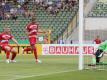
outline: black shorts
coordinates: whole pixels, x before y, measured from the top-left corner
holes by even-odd
[[[100,49],[99,49],[95,52],[95,56],[97,57],[104,51]]]

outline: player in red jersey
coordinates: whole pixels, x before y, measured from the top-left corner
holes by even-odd
[[[6,52],[6,59],[7,59],[6,61],[7,63],[12,62],[17,62],[13,59],[15,59],[17,53],[15,49],[14,47],[13,49],[13,47],[9,45],[9,40],[12,39],[18,46],[18,42],[12,37],[14,36],[12,36],[10,31],[11,31],[9,27],[5,27],[3,32],[1,33],[0,34],[0,48],[4,51]],[[11,59],[9,59],[10,53],[12,53],[12,55]]]
[[[37,37],[38,29],[38,25],[35,21],[35,18],[32,18],[31,22],[27,24],[26,29],[27,34],[29,41],[31,47],[27,48],[26,48],[22,51],[33,51],[34,52],[34,56],[36,60],[36,63],[40,63],[42,62],[38,59],[37,50],[35,46],[35,45],[37,41]]]
[[[100,44],[101,42],[101,40],[99,36],[97,35],[94,41],[95,44]]]

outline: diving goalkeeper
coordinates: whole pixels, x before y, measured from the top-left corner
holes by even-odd
[[[97,65],[98,63],[99,65],[100,61],[104,54],[107,54],[107,40],[105,40],[105,41],[99,44],[98,50],[94,53],[93,60],[92,59],[93,64]]]

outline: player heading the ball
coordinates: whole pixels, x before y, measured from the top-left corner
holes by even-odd
[[[40,63],[42,62],[38,59],[37,50],[35,46],[35,45],[37,41],[37,35],[39,26],[38,25],[35,18],[33,18],[32,17],[31,22],[28,23],[25,29],[26,29],[26,34],[27,34],[30,45],[30,47],[24,49],[23,52],[26,51],[30,51],[34,52],[34,55],[36,63]]]

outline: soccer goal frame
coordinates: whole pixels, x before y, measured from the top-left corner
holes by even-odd
[[[83,70],[84,68],[84,62],[82,61],[84,61],[83,57],[84,59],[83,55],[84,57],[83,52],[83,36],[84,24],[83,26],[84,22],[84,14],[83,16],[84,13],[83,8],[84,4],[84,0],[79,0],[79,67],[78,65],[79,70]]]

